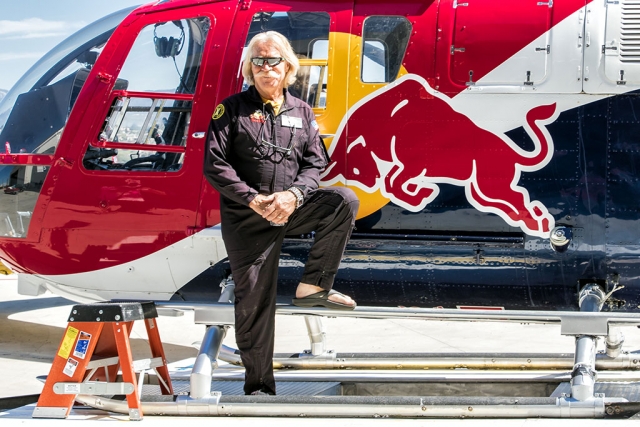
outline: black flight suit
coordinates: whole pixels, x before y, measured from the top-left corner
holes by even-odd
[[[320,171],[327,165],[327,157],[313,112],[307,104],[285,92],[285,99],[277,116],[270,104],[263,103],[255,87],[251,86],[249,90],[227,98],[215,110],[208,133],[208,148],[204,168],[207,179],[221,193],[221,229],[235,284],[235,322],[236,340],[246,372],[244,390],[246,394],[259,390],[271,394],[276,392],[272,361],[274,346],[275,307],[278,267],[281,245],[286,234],[299,235],[315,231],[315,238],[301,282],[320,286],[326,290],[331,289],[345,247],[353,226],[359,203],[354,193],[345,187],[318,188]],[[288,190],[292,185],[297,187],[304,193],[304,204],[290,216],[285,226],[273,226],[248,206],[256,194],[269,194]]]

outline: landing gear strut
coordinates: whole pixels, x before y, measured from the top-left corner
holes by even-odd
[[[580,401],[585,401],[594,398],[594,388],[597,375],[595,368],[595,364],[597,341],[597,336],[589,335],[578,335],[576,338],[576,347],[574,361],[574,366],[571,376],[571,397]],[[606,295],[602,289],[596,284],[589,284],[582,289],[580,293],[579,302],[581,312],[599,312],[605,301]]]

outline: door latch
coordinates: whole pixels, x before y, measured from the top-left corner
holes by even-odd
[[[541,51],[546,51],[547,54],[550,54],[550,45],[545,46],[547,47],[536,47],[535,50],[536,52]]]

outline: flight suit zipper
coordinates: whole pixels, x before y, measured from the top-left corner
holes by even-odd
[[[277,118],[278,117],[271,113],[274,113],[273,109],[271,105],[267,105],[266,108],[272,110],[269,114],[269,118],[271,125],[271,138],[272,144],[276,146],[278,145],[276,128]],[[275,191],[275,184],[277,173],[277,162],[273,162],[273,168],[272,177],[270,185],[270,194],[273,194]],[[276,152],[274,148],[274,155],[275,157]]]
[[[293,110],[293,107],[287,109],[285,105],[282,106],[277,115],[271,113],[274,113],[272,106],[269,104],[264,104],[262,106],[272,110],[269,114],[272,127],[271,132],[272,140],[274,145],[279,147],[277,135],[278,135],[278,117],[284,113]],[[270,187],[270,194],[274,194],[276,187],[277,172],[278,166],[278,162],[273,161],[273,172]],[[276,152],[274,148],[274,155],[277,155],[277,150]],[[286,170],[286,164],[287,163],[283,162],[285,168]]]

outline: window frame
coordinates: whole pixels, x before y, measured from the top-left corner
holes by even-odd
[[[362,83],[367,84],[386,84],[391,83],[397,79],[402,69],[402,64],[410,42],[413,29],[412,23],[405,16],[397,15],[380,15],[379,14],[367,16],[364,20],[362,26],[362,38],[360,56],[360,69],[359,78]],[[402,56],[398,58],[398,63],[400,64],[394,76],[391,76],[390,61],[391,57],[390,48],[385,39],[375,38],[367,38],[366,35],[367,23],[373,18],[401,18],[405,23],[409,25],[409,37],[406,39],[404,48],[402,52]],[[365,56],[365,48],[367,41],[376,41],[381,43],[384,47],[384,59],[385,63],[384,67],[385,81],[365,81],[364,76],[365,66],[364,62]]]

